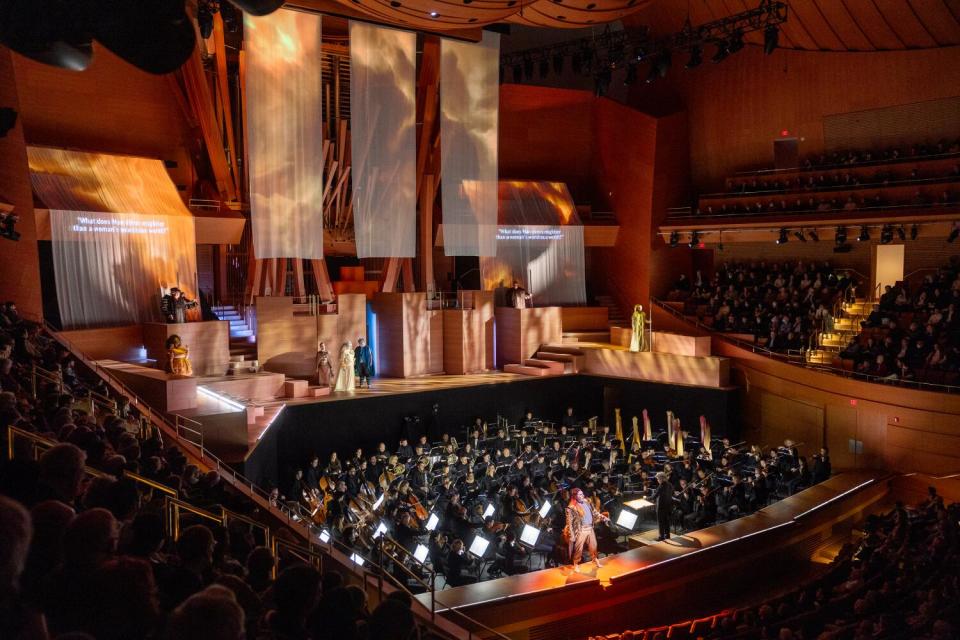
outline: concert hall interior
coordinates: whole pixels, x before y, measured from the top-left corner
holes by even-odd
[[[960,3],[953,0],[59,0],[0,0],[0,455],[0,639],[449,640],[903,640],[960,638]]]

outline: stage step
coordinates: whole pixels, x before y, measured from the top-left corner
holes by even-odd
[[[563,332],[562,337],[564,343],[593,342],[608,344],[610,340],[609,331],[587,331],[583,332]]]
[[[554,361],[564,364],[566,373],[577,373],[583,368],[585,359],[584,355],[578,355],[566,353],[560,353],[550,350],[542,350],[535,353],[535,358],[539,360]]]
[[[559,375],[556,371],[546,367],[529,365],[513,364],[508,364],[504,366],[504,372],[509,373],[513,373],[539,377]]]
[[[562,375],[566,373],[567,363],[551,360],[535,358],[529,358],[524,361],[525,366],[539,367],[544,368],[549,370],[557,375]]]
[[[330,395],[332,389],[328,386],[322,386],[310,385],[307,390],[307,397],[321,397],[325,396]]]
[[[595,301],[598,306],[606,307],[608,310],[608,324],[610,327],[621,326],[629,326],[630,322],[621,309],[613,296],[603,294],[595,296]]]
[[[571,344],[566,343],[562,344],[548,343],[541,345],[540,350],[546,352],[558,354],[567,354],[577,356],[585,357],[583,350]]]
[[[286,405],[282,404],[277,404],[267,407],[260,407],[262,411],[261,415],[257,417],[254,423],[260,428],[260,437],[262,437],[264,431],[268,428],[279,413],[283,410]]]

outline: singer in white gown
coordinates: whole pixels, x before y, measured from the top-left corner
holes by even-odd
[[[336,380],[335,391],[346,391],[353,390],[355,386],[355,374],[354,363],[355,359],[354,350],[350,341],[348,341],[341,346],[339,362],[340,366]]]

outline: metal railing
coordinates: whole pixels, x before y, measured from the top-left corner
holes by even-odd
[[[854,191],[862,189],[868,189],[887,188],[923,184],[952,183],[957,181],[956,176],[946,175],[923,178],[913,178],[899,179],[877,182],[859,182],[855,184],[839,185],[817,185],[811,189],[807,189],[803,186],[784,189],[771,189],[755,191],[731,191],[700,194],[699,198],[722,199],[734,199],[738,197],[750,197],[786,195],[791,196],[805,194],[811,197],[821,193],[829,193],[833,191]]]
[[[767,217],[775,219],[779,216],[787,216],[815,214],[832,214],[846,218],[863,213],[871,214],[876,212],[917,211],[929,212],[936,209],[949,210],[960,209],[960,203],[938,203],[913,204],[909,203],[889,204],[878,206],[859,206],[854,209],[797,209],[750,211],[709,212],[691,213],[687,215],[668,216],[666,221],[735,218]],[[804,226],[808,228],[812,225],[823,227],[839,223],[821,219],[811,221],[805,224],[799,220],[791,220],[789,224],[793,226]],[[874,222],[873,225],[880,226],[880,222]]]
[[[474,293],[472,290],[463,290],[452,292],[429,290],[426,294],[427,309],[435,310],[438,309],[454,309],[471,310],[476,308]]]
[[[774,168],[742,171],[734,173],[734,177],[748,177],[752,175],[772,175],[795,172],[809,172],[821,170],[844,169],[850,169],[888,164],[894,164],[943,159],[954,157],[960,155],[956,151],[947,153],[926,155],[904,156],[853,163],[847,163],[824,165],[813,165],[809,167],[799,167],[778,169]]]
[[[757,344],[737,339],[732,337],[682,313],[659,299],[651,298],[651,303],[666,311],[677,318],[694,325],[712,336],[745,350],[793,365],[857,380],[941,393],[960,393],[960,386],[884,377],[841,369],[834,366],[801,361],[791,358],[788,354],[772,351]]]

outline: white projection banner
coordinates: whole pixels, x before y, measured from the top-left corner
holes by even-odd
[[[449,256],[493,256],[496,252],[498,190],[499,34],[484,31],[482,42],[474,44],[445,39],[441,41],[440,91],[441,105],[440,141],[441,147],[441,189],[445,254]]]
[[[50,210],[51,242],[57,296],[63,328],[72,329],[161,321],[160,307],[161,291],[178,285],[191,300],[196,296],[196,264],[194,220],[191,215],[168,215]]]
[[[319,259],[323,257],[323,174],[321,51],[321,17],[315,14],[281,9],[267,16],[257,18],[245,13],[247,146],[250,199],[254,249],[257,258],[288,258]]]
[[[352,178],[352,198],[357,257],[416,257],[416,37],[414,33],[352,21],[349,25],[350,43],[350,70]]]
[[[534,306],[563,305],[586,305],[584,266],[584,244],[583,225],[550,226],[546,225],[524,225],[519,226],[499,226],[496,235],[496,256],[480,258],[481,275],[484,289],[489,290],[511,286],[514,280],[518,280],[531,295]]]

